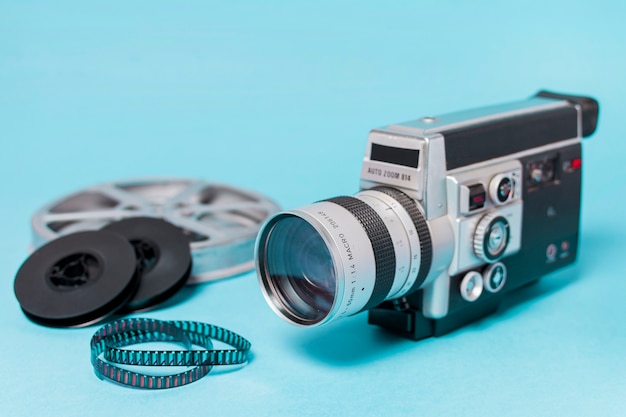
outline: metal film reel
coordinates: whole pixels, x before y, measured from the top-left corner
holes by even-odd
[[[277,204],[263,195],[222,184],[192,179],[164,178],[148,178],[142,179],[116,181],[93,186],[68,195],[43,207],[34,214],[31,221],[34,249],[60,236],[79,231],[100,229],[111,222],[138,216],[145,216],[162,218],[181,228],[190,241],[193,262],[192,273],[188,283],[205,282],[233,276],[253,269],[254,242],[261,225],[265,219],[279,210]]]

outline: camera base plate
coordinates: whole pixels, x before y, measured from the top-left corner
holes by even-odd
[[[369,311],[368,323],[376,325],[406,338],[417,341],[433,336],[438,337],[449,333],[457,329],[491,314],[496,311],[500,303],[500,297],[494,297],[485,302],[470,305],[441,319],[431,319],[424,317],[419,309],[409,303],[404,303],[405,307],[399,310],[398,303],[386,302]]]

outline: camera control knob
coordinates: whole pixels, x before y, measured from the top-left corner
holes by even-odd
[[[501,262],[497,262],[488,266],[483,273],[483,277],[484,285],[485,289],[492,293],[499,292],[504,286],[506,279],[507,273],[505,265]]]
[[[493,263],[502,257],[508,245],[510,237],[510,226],[506,218],[496,212],[492,212],[484,216],[479,222],[475,230],[473,246],[474,252],[478,258],[489,263]]]
[[[479,298],[483,291],[484,286],[483,279],[482,275],[475,271],[471,271],[466,273],[462,280],[460,284],[460,291],[462,298],[469,302],[475,301]]]
[[[510,201],[514,198],[515,194],[515,181],[512,175],[506,174],[497,174],[491,181],[489,187],[490,196],[493,202],[497,205],[502,205]]]

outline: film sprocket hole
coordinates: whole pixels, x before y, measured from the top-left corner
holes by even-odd
[[[578,247],[582,166],[581,139],[595,132],[599,104],[592,98],[541,92],[527,100],[392,125],[370,131],[361,173],[360,192],[350,197],[338,197],[279,213],[266,222],[257,239],[255,257],[261,288],[271,308],[286,321],[302,326],[315,326],[368,310],[370,322],[415,340],[441,335],[495,311],[505,294],[575,261]]]

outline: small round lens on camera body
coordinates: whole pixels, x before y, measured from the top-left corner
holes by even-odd
[[[514,196],[515,192],[515,183],[513,179],[510,175],[506,174],[498,174],[491,180],[489,188],[491,198],[496,205],[502,205],[512,200]]]
[[[503,203],[507,201],[511,195],[512,191],[512,182],[510,178],[506,177],[501,180],[498,186],[498,200]]]

